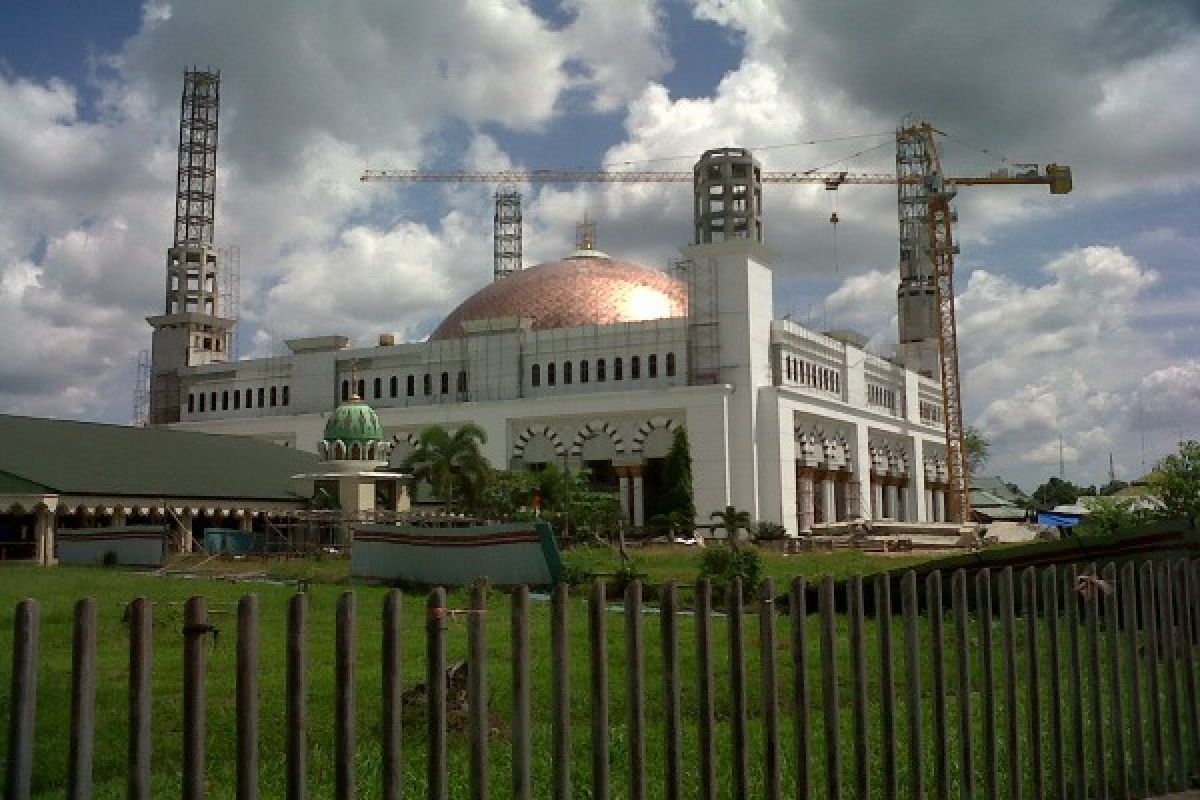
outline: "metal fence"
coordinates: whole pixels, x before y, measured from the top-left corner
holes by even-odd
[[[1197,688],[1200,651],[1200,561],[1162,560],[1152,562],[963,572],[810,583],[798,577],[779,595],[769,579],[745,601],[741,586],[645,587],[633,581],[615,608],[601,583],[587,588],[586,614],[572,616],[568,586],[556,586],[549,598],[549,630],[532,631],[528,589],[510,593],[509,664],[488,664],[488,588],[474,586],[466,609],[450,609],[444,589],[431,590],[422,613],[403,617],[424,627],[424,774],[402,774],[403,659],[402,594],[384,594],[379,692],[358,687],[358,610],[355,592],[342,593],[336,607],[334,794],[349,799],[359,790],[391,800],[416,793],[434,800],[450,797],[451,749],[463,748],[468,797],[714,798],[851,797],[1140,797],[1196,785],[1200,770]],[[309,791],[309,597],[297,593],[287,606],[286,753],[260,753],[259,606],[257,596],[244,596],[237,607],[236,677],[236,797],[259,797],[259,757],[286,761],[286,797],[303,799]],[[16,609],[5,798],[31,797],[39,634],[39,603],[25,599]],[[97,605],[87,598],[76,605],[66,795],[90,798],[96,730]],[[195,596],[185,605],[182,702],[182,797],[205,797],[207,634],[211,629],[206,599]],[[148,798],[151,792],[152,604],[142,597],[129,604],[128,736],[127,797]],[[380,786],[363,787],[356,769],[358,703],[380,705]],[[466,636],[465,725],[449,728],[448,694],[462,675],[446,659],[449,638]],[[489,675],[498,671],[511,679],[509,730],[500,738],[490,723]],[[551,734],[546,785],[534,785],[533,726],[550,726]],[[586,625],[586,685],[572,687],[570,634]],[[534,697],[531,664],[549,662],[548,696]],[[622,652],[610,655],[609,621],[615,613],[623,629]],[[489,749],[511,748],[508,774],[496,775]],[[611,698],[610,664],[620,663],[624,691]],[[580,735],[587,738],[591,764],[572,764]],[[586,697],[586,719],[579,718],[576,690]],[[646,675],[650,660],[662,674]]]

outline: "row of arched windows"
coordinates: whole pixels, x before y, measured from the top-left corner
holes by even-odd
[[[599,383],[608,381],[608,361],[604,358],[597,358],[594,362],[584,359],[577,362],[577,373],[575,368],[576,362],[564,361],[559,365],[554,362],[546,363],[544,372],[545,386],[552,387],[557,385],[560,377],[563,385],[573,384],[576,380],[582,384],[589,383],[593,378],[591,367],[594,363],[594,380]],[[659,361],[658,354],[649,354],[645,361],[646,378],[655,380],[659,375]],[[641,356],[634,355],[629,358],[629,380],[641,380],[643,363]],[[614,357],[612,361],[612,381],[621,381],[625,380],[625,363],[622,357]],[[676,356],[672,351],[664,355],[664,371],[666,377],[674,377],[677,373]],[[541,387],[543,383],[543,369],[541,364],[536,363],[531,366],[530,383],[531,387]],[[561,373],[557,369],[561,365]]]
[[[404,379],[404,397],[418,397],[418,389],[421,396],[432,396],[435,392],[435,380],[438,395],[446,395],[450,393],[451,372],[442,371],[439,376],[433,373],[426,373],[421,376],[409,374]],[[385,397],[396,398],[400,396],[401,385],[399,376],[394,375],[386,380],[382,377],[375,377],[372,381],[372,398],[377,400]],[[459,370],[455,378],[455,391],[460,394],[465,394],[468,390],[468,379],[466,370]],[[346,403],[351,397],[351,381],[344,379],[341,383],[341,400]],[[358,379],[354,393],[361,399],[367,399],[365,379]]]
[[[259,408],[283,406],[290,406],[290,387],[285,385],[281,387],[277,386],[227,390],[189,393],[187,403],[188,414],[235,410]]]
[[[791,382],[840,394],[840,375],[837,370],[790,356],[784,356],[784,368],[786,379]]]

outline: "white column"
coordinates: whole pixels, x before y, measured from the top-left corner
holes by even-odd
[[[643,527],[645,523],[644,514],[644,480],[640,468],[633,474],[633,523],[635,527]]]
[[[632,514],[630,492],[631,482],[628,474],[623,468],[618,472],[619,482],[619,494],[621,514],[623,519],[631,524],[633,519]]]
[[[943,489],[938,488],[933,490],[933,497],[935,517],[936,522],[946,522],[945,493]]]
[[[894,520],[898,520],[898,505],[899,495],[898,486],[894,483],[888,483],[886,489],[886,518]]]
[[[827,478],[822,481],[822,488],[824,517],[823,522],[829,523],[837,521],[836,492],[835,481],[831,478]]]
[[[874,475],[871,479],[871,506],[872,518],[876,520],[881,520],[885,518],[885,514],[883,490],[883,484],[878,481]]]
[[[911,492],[912,506],[908,516],[909,520],[914,522],[929,521],[931,511],[925,501],[925,484],[923,440],[918,436],[914,436],[911,441],[911,458],[909,464],[909,485]]]
[[[798,482],[799,519],[800,533],[810,534],[812,530],[812,525],[815,520],[814,497],[814,483],[811,468],[800,468]]]
[[[54,513],[44,506],[39,506],[35,511],[35,527],[34,534],[36,543],[38,562],[44,565],[56,564],[54,540]]]
[[[931,522],[936,522],[936,512],[933,499],[934,493],[933,489],[927,486],[924,490],[924,507],[926,515],[924,521]]]

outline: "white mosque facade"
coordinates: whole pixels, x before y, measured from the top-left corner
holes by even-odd
[[[156,325],[155,419],[172,427],[257,437],[316,452],[334,407],[357,394],[374,408],[386,435],[393,440],[392,463],[400,463],[426,426],[476,423],[488,434],[484,452],[495,468],[589,467],[596,479],[617,488],[628,524],[639,528],[656,513],[664,458],[676,428],[685,425],[690,441],[698,516],[732,505],[795,535],[858,519],[937,523],[945,518],[946,469],[941,389],[937,381],[867,351],[860,337],[819,333],[772,314],[774,255],[762,242],[757,162],[745,151],[718,151],[697,164],[696,244],[684,248],[679,268],[671,274],[610,258],[587,242],[572,256],[501,277],[465,301],[423,342],[401,343],[383,334],[375,346],[353,346],[343,335],[293,339],[286,356],[235,361],[170,354],[176,333]]]

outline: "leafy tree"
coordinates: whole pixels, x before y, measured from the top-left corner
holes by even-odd
[[[727,506],[723,511],[715,511],[710,514],[710,519],[718,520],[726,532],[727,542],[730,548],[734,550],[738,549],[737,539],[739,531],[743,529],[749,531],[753,523],[751,515],[745,511],[740,511],[732,506]]]
[[[666,457],[664,465],[664,477],[665,491],[664,514],[670,518],[672,529],[694,528],[696,513],[694,501],[692,467],[689,439],[685,428],[681,426],[674,430],[672,445]]]
[[[1195,523],[1200,517],[1200,441],[1190,440],[1179,445],[1179,452],[1167,456],[1160,461],[1149,479],[1150,488],[1162,503],[1162,516],[1169,518],[1186,518]]]
[[[1080,495],[1080,489],[1072,483],[1061,479],[1054,475],[1033,492],[1032,498],[1036,507],[1045,508],[1052,508],[1056,506],[1075,503]]]
[[[1082,535],[1107,535],[1136,525],[1144,520],[1145,515],[1134,509],[1134,501],[1130,499],[1119,500],[1111,497],[1098,497],[1088,504],[1088,514],[1076,529]]]
[[[733,550],[726,548],[708,548],[702,553],[700,561],[700,573],[720,585],[730,584],[735,577],[741,577],[743,584],[743,592],[752,594],[758,587],[764,571],[764,565],[761,554],[755,549]]]
[[[990,452],[990,443],[981,430],[974,426],[968,426],[964,431],[964,444],[966,452],[968,472],[973,475],[978,473],[989,458]]]
[[[1124,481],[1115,479],[1099,487],[1099,494],[1102,496],[1111,496],[1128,487],[1128,483]]]
[[[404,462],[404,468],[412,473],[416,480],[429,482],[438,498],[443,501],[448,513],[458,500],[475,510],[481,506],[491,470],[481,450],[481,446],[486,440],[486,434],[479,426],[468,422],[451,434],[442,426],[430,426],[421,432],[417,446]]]

